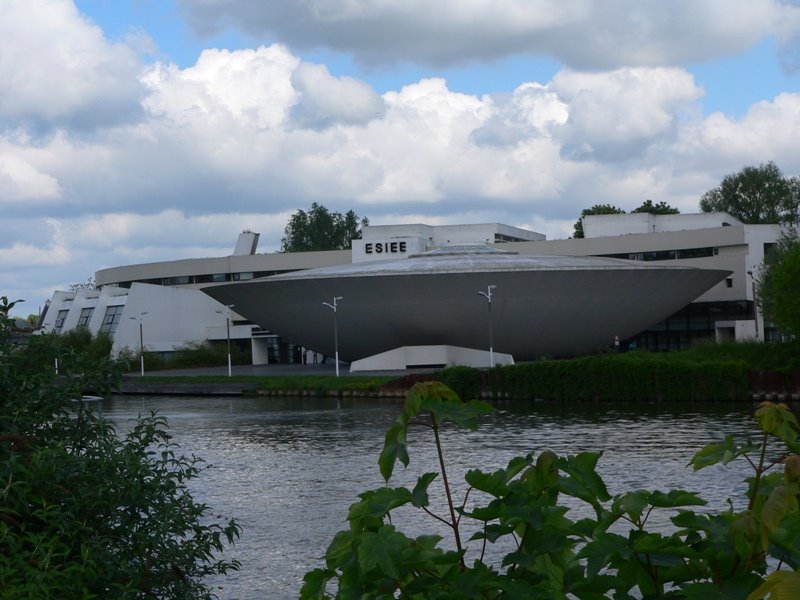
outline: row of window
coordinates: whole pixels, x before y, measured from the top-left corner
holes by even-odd
[[[709,257],[718,255],[718,248],[714,247],[704,247],[702,248],[676,249],[670,250],[662,250],[632,253],[626,253],[606,254],[600,256],[611,258],[617,258],[629,260],[652,261],[686,259]]]
[[[190,275],[140,280],[136,282],[155,285],[170,286],[174,286],[209,283],[218,283],[234,281],[246,281],[254,279],[294,271],[293,270],[283,270],[248,272],[224,273],[210,274]],[[117,283],[118,287],[129,289],[134,282]]]
[[[100,332],[113,335],[122,317],[124,305],[112,305],[107,307],[100,329]],[[86,307],[81,310],[76,327],[88,327],[90,321],[95,309],[94,307]],[[61,309],[57,314],[53,329],[54,333],[61,333],[67,317],[69,313],[69,309]]]

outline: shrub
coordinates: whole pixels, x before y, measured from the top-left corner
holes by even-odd
[[[120,436],[112,423],[79,399],[86,388],[106,393],[118,374],[118,365],[106,357],[93,360],[87,352],[71,348],[57,378],[51,361],[60,336],[32,336],[20,345],[11,345],[7,336],[8,312],[13,305],[4,298],[0,299],[0,485],[0,595],[4,598],[209,598],[214,596],[203,578],[238,568],[238,562],[215,559],[215,555],[239,535],[240,527],[233,521],[217,523],[207,506],[194,500],[186,485],[203,471],[200,458],[182,456],[170,438],[164,418],[154,414],[137,419],[128,433]]]
[[[756,443],[737,443],[731,438],[708,445],[695,454],[690,464],[697,470],[739,459],[748,461],[754,473],[746,481],[744,509],[736,510],[737,502],[721,513],[701,512],[705,502],[699,494],[683,490],[631,490],[612,497],[596,469],[601,453],[588,452],[562,457],[549,451],[513,458],[506,467],[490,473],[473,468],[465,472],[467,490],[462,500],[454,497],[441,438],[446,423],[475,430],[479,416],[493,409],[482,401],[461,402],[454,392],[439,382],[425,382],[411,388],[402,413],[388,431],[377,464],[388,486],[361,493],[348,512],[349,528],[336,534],[325,553],[325,566],[306,573],[300,599],[399,598],[497,599],[532,598],[598,600],[607,598],[697,600],[797,598],[800,585],[800,513],[797,500],[800,489],[800,448],[797,419],[785,406],[764,402],[755,414],[761,433]],[[430,430],[439,460],[438,472],[421,473],[414,488],[388,487],[396,463],[410,464],[406,435],[411,426],[422,426]],[[404,506],[418,509],[421,518],[429,517],[445,524],[451,538],[446,548],[441,546],[442,536],[425,534],[412,539],[393,525],[392,512]],[[654,513],[668,511],[672,530],[649,528]],[[432,506],[429,490],[435,482],[444,488],[443,506]],[[489,543],[507,552],[496,564],[484,559]],[[590,516],[574,521],[569,511],[578,502],[588,507]],[[477,531],[465,541],[464,530]],[[783,472],[770,472],[783,462]]]

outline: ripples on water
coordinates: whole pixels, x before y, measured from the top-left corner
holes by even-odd
[[[185,454],[196,454],[213,466],[196,482],[196,498],[212,506],[216,514],[236,518],[244,529],[240,540],[226,555],[241,560],[242,571],[220,581],[220,599],[297,598],[304,572],[323,565],[320,559],[336,531],[346,528],[347,509],[359,493],[384,484],[376,466],[385,431],[402,409],[401,400],[144,398],[118,399],[105,402],[103,411],[121,424],[141,412],[157,410],[168,418],[171,433]],[[712,508],[721,509],[734,490],[740,493],[746,472],[740,464],[711,468],[695,473],[685,465],[699,448],[726,435],[744,436],[753,432],[752,407],[727,405],[692,406],[523,403],[499,403],[496,412],[483,418],[478,432],[446,431],[443,437],[450,482],[462,482],[465,469],[477,467],[487,472],[505,466],[512,457],[550,449],[560,455],[603,450],[598,468],[612,495],[636,489],[684,489],[700,492]],[[409,433],[410,466],[406,472],[398,465],[390,485],[413,486],[421,473],[440,470],[429,430],[417,427]],[[436,529],[435,523],[410,510],[401,510],[394,523],[411,536]],[[430,488],[433,504],[444,498],[436,481]],[[450,542],[447,531],[439,530],[445,541]]]

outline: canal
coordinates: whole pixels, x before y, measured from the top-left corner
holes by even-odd
[[[184,454],[201,456],[210,466],[193,485],[195,497],[213,507],[215,515],[236,518],[243,528],[242,538],[225,555],[242,561],[241,571],[215,583],[220,599],[297,598],[304,572],[323,565],[321,558],[334,533],[347,527],[347,510],[361,492],[384,484],[376,465],[385,432],[403,407],[400,399],[225,398],[121,397],[104,401],[102,410],[124,429],[126,421],[154,409],[168,418],[171,433]],[[724,508],[727,497],[741,496],[744,464],[710,468],[696,473],[686,466],[695,451],[711,441],[720,441],[726,435],[743,436],[753,431],[752,406],[727,404],[631,405],[510,402],[496,405],[498,410],[482,419],[478,432],[447,430],[443,437],[450,480],[463,482],[463,472],[470,467],[487,471],[504,467],[512,456],[548,450],[567,455],[589,450],[604,451],[598,467],[612,495],[635,489],[683,489],[700,492],[713,508]],[[429,430],[417,427],[409,433],[410,466],[404,471],[399,464],[390,484],[412,486],[421,473],[439,470]],[[449,539],[430,519],[409,510],[400,512],[395,524],[412,536],[433,530]],[[431,494],[434,503],[442,499],[441,491]]]

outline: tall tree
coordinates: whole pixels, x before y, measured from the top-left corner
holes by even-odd
[[[647,213],[657,215],[679,214],[680,210],[669,205],[663,201],[654,204],[652,200],[646,199],[641,206],[631,211],[631,213]]]
[[[776,247],[767,255],[758,275],[758,299],[765,317],[783,331],[793,335],[800,340],[800,283],[800,239],[796,230],[791,230],[781,236]]]
[[[797,222],[799,197],[798,192],[800,185],[795,178],[788,180],[772,161],[757,167],[747,166],[737,173],[727,175],[719,186],[705,193],[700,201],[700,208],[705,212],[725,211],[746,224],[792,224]]]
[[[584,232],[582,224],[582,219],[587,216],[592,215],[625,214],[624,210],[609,204],[597,204],[581,211],[580,217],[574,225],[574,238],[584,238]]]
[[[281,252],[294,252],[349,249],[353,239],[361,239],[361,229],[369,223],[368,218],[360,218],[351,210],[343,215],[337,212],[331,212],[324,206],[314,202],[308,212],[298,209],[291,217],[284,230],[286,236],[282,240]]]

